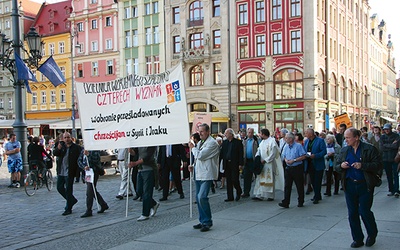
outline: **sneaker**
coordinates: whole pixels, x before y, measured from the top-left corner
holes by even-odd
[[[394,194],[390,192],[390,193],[387,194],[387,196],[393,196]]]
[[[15,183],[11,183],[8,187],[9,188],[15,188]]]
[[[154,205],[153,209],[152,207],[150,213],[150,217],[152,217],[156,215],[157,210],[160,205],[161,204],[157,202],[156,205]]]
[[[399,198],[400,194],[397,192],[393,195],[397,198]]]
[[[150,219],[149,218],[149,216],[145,216],[141,215],[137,220],[138,221],[142,221]]]
[[[19,188],[20,187],[20,183],[18,182],[16,183],[15,184],[15,188]]]

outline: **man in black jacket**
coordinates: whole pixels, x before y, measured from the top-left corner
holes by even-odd
[[[362,217],[368,236],[365,243],[367,247],[374,245],[378,231],[374,215],[371,209],[373,202],[374,187],[380,185],[380,179],[378,174],[381,169],[381,159],[378,149],[372,145],[361,141],[361,132],[354,128],[348,128],[344,134],[345,139],[348,146],[342,148],[336,167],[336,172],[341,172],[342,178],[342,185],[345,192],[345,196],[348,210],[348,218],[351,230],[353,241],[350,247],[355,248],[363,246],[364,235],[361,227],[360,216]]]
[[[184,165],[187,166],[188,160],[186,157],[186,152],[184,146],[181,144],[177,144],[171,145],[160,146],[157,161],[158,168],[161,168],[162,172],[162,177],[161,186],[163,189],[163,196],[159,201],[166,201],[169,193],[169,181],[170,173],[172,173],[173,180],[180,196],[180,200],[184,198],[184,195],[182,187],[180,168],[183,162]]]
[[[234,138],[235,134],[233,129],[229,128],[225,131],[226,140],[223,141],[220,156],[223,162],[223,166],[227,184],[227,197],[226,202],[232,201],[234,200],[233,191],[234,186],[236,190],[236,202],[240,199],[242,192],[239,179],[239,170],[242,169],[244,162],[243,146],[242,142],[238,139]]]
[[[57,167],[57,189],[60,194],[66,199],[66,205],[64,213],[61,215],[68,215],[72,213],[72,208],[78,201],[73,194],[73,187],[74,177],[76,177],[78,172],[78,159],[81,152],[81,147],[73,142],[70,133],[66,132],[63,135],[63,140],[58,143],[54,150],[54,155],[58,157],[56,163]]]

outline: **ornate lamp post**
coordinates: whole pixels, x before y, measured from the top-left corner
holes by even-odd
[[[14,41],[7,38],[6,39],[5,34],[0,33],[0,64],[3,68],[7,68],[13,76],[15,92],[15,120],[13,124],[14,132],[21,144],[21,151],[24,169],[22,175],[23,177],[26,172],[28,167],[27,156],[27,126],[24,119],[24,101],[25,101],[23,93],[24,81],[18,79],[18,74],[15,59],[16,55],[20,55],[21,48],[23,51],[29,57],[23,60],[27,65],[29,67],[33,67],[37,68],[38,64],[42,57],[41,55],[43,42],[42,44],[41,38],[34,28],[31,28],[27,35],[25,37],[29,47],[29,52],[24,48],[23,43],[20,39],[19,28],[19,17],[17,0],[12,0],[12,19],[13,25],[12,29]]]

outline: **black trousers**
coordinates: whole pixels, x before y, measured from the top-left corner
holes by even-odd
[[[135,196],[142,197],[142,193],[138,187],[137,184],[138,169],[139,168],[135,167],[131,169],[132,175],[132,180],[134,188],[136,194],[137,195]]]
[[[293,182],[295,183],[298,195],[298,203],[303,205],[304,201],[304,175],[303,177],[304,168],[303,164],[293,167],[286,167],[284,173],[285,180],[284,195],[284,200],[281,202],[288,206],[290,204],[290,200]]]
[[[163,179],[162,183],[163,191],[163,198],[167,198],[167,197],[169,193],[169,181],[170,173],[172,173],[173,180],[179,194],[183,194],[183,190],[182,186],[180,170],[180,166],[176,165],[174,165],[174,162],[172,158],[166,158],[166,162],[162,169],[163,173],[162,175]]]
[[[253,173],[252,171],[254,163],[253,159],[248,159],[246,160],[246,164],[244,167],[243,171],[244,189],[243,191],[245,195],[250,195],[252,181]]]
[[[107,207],[107,203],[106,203],[101,195],[97,190],[97,183],[99,176],[99,174],[95,172],[94,175],[94,183],[86,183],[87,187],[86,192],[86,207],[87,205],[86,213],[92,213],[93,202],[97,195],[97,199],[99,204],[101,208]],[[95,194],[96,191],[96,196]],[[94,188],[93,187],[94,184]]]
[[[340,174],[337,172],[333,170],[333,167],[329,167],[328,171],[326,171],[327,180],[326,189],[326,194],[330,195],[331,193],[332,176],[333,174],[334,180],[334,193],[338,193],[339,189],[340,179]]]
[[[239,169],[238,165],[232,162],[227,161],[225,167],[225,173],[227,189],[227,199],[232,200],[234,199],[233,192],[233,186],[236,190],[236,192],[239,197],[242,193],[242,190],[240,185],[239,176]]]

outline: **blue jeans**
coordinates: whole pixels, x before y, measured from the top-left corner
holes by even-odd
[[[60,194],[66,199],[66,205],[65,210],[72,210],[73,205],[78,201],[73,195],[73,184],[74,178],[70,178],[67,176],[62,176],[58,175],[57,178],[57,189]]]
[[[387,176],[389,192],[391,192],[392,194],[396,194],[394,193],[399,192],[399,179],[397,170],[397,166],[398,164],[394,162],[390,162],[384,161],[383,163],[385,171]]]
[[[318,201],[321,200],[322,200],[321,191],[322,182],[324,170],[320,170],[310,169],[309,174],[310,174],[311,182],[312,186],[314,190],[314,195],[313,199]]]
[[[213,181],[212,180],[208,180],[204,181],[198,180],[199,181],[195,181],[196,185],[196,200],[199,213],[199,220],[202,225],[211,226],[212,226],[212,217],[211,212],[208,195],[211,186]]]
[[[142,215],[145,216],[149,216],[151,208],[155,206],[157,203],[153,198],[153,193],[155,181],[154,175],[154,171],[152,170],[146,171],[148,170],[144,171],[140,171],[138,172],[137,183],[137,187],[143,191],[142,198],[143,205],[142,208]]]
[[[346,182],[345,196],[348,210],[348,218],[352,234],[353,240],[359,242],[363,241],[364,237],[361,226],[360,215],[364,223],[368,236],[373,238],[377,236],[378,231],[374,215],[371,209],[373,201],[373,196],[374,190],[368,191],[367,183],[365,181],[360,183],[356,183],[349,179],[347,179]]]

